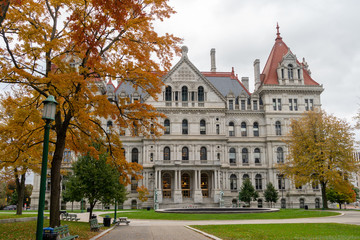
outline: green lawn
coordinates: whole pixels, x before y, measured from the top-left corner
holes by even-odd
[[[233,240],[237,239],[246,240],[254,240],[258,239],[265,240],[287,240],[292,239],[311,240],[315,239],[328,240],[351,240],[360,239],[360,226],[352,225],[330,223],[328,224],[323,223],[319,224],[310,223],[308,224],[269,224],[247,225],[220,225],[190,226],[216,236],[225,240]]]
[[[30,240],[35,239],[36,235],[36,221],[29,221],[31,222],[26,222],[6,223],[0,224],[0,240],[19,240],[17,239],[26,240]],[[75,235],[80,235],[77,239],[82,240],[89,239],[100,233],[98,232],[91,232],[90,229],[89,223],[79,222],[73,222],[65,221],[61,223],[64,225],[68,225],[70,230],[70,234]],[[44,219],[44,227],[49,226],[49,221]],[[107,229],[106,227],[101,229]]]
[[[315,211],[299,209],[282,209],[278,212],[264,213],[256,213],[226,214],[192,214],[170,213],[158,213],[153,210],[148,211],[146,210],[142,210],[131,212],[127,212],[117,213],[117,217],[127,217],[131,219],[150,219],[173,220],[212,220],[210,219],[219,220],[230,220],[253,219],[280,219],[299,218],[322,217],[339,215],[339,213],[332,212],[328,211]],[[105,214],[100,216],[108,215],[113,218],[114,217],[113,213]]]
[[[1,214],[0,215],[0,219],[4,219],[17,218],[35,217],[37,217],[37,214],[27,214],[17,215],[14,213],[6,213],[8,214],[3,213]]]

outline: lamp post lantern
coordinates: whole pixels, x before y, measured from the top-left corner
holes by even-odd
[[[42,240],[43,234],[44,207],[45,201],[46,180],[47,172],[48,151],[49,141],[50,123],[55,120],[56,105],[58,104],[52,95],[49,95],[46,100],[43,101],[44,105],[42,119],[44,119],[46,124],[45,125],[43,149],[42,163],[41,172],[40,191],[38,209],[37,223],[36,240]]]

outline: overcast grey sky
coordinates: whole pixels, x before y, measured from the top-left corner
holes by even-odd
[[[210,48],[216,48],[216,57],[217,71],[231,71],[231,67],[235,67],[235,71],[241,77],[246,76],[250,77],[251,90],[253,90],[254,77],[253,72],[253,61],[258,58],[260,62],[262,71],[275,40],[276,34],[276,23],[278,22],[283,40],[297,57],[300,62],[304,56],[308,63],[314,80],[323,85],[325,89],[321,96],[323,108],[328,112],[352,122],[360,103],[360,0],[345,0],[341,1],[329,0],[305,0],[299,1],[277,0],[272,1],[266,0],[170,0],[169,4],[178,12],[170,18],[156,27],[159,32],[169,32],[184,39],[184,43],[189,49],[188,57],[200,71],[210,71]],[[176,57],[174,64],[180,59]]]

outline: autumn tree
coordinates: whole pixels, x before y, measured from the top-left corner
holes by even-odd
[[[7,178],[14,179],[16,184],[16,190],[17,196],[16,200],[17,208],[17,214],[21,216],[24,202],[26,186],[25,187],[26,174],[30,172],[39,172],[39,163],[41,159],[41,144],[42,138],[41,131],[42,129],[40,113],[36,107],[36,105],[28,105],[32,98],[32,95],[27,95],[23,89],[20,88],[12,90],[12,94],[4,95],[0,100],[0,120],[0,169],[3,169],[7,173]]]
[[[0,82],[26,86],[33,96],[28,105],[38,105],[49,95],[53,95],[58,103],[55,119],[52,130],[54,134],[50,141],[54,147],[53,154],[50,159],[51,174],[50,226],[54,227],[60,224],[59,212],[60,200],[60,170],[64,149],[67,148],[81,154],[89,153],[96,157],[100,153],[90,144],[95,140],[104,140],[109,150],[107,161],[116,165],[120,174],[120,183],[129,184],[132,176],[137,176],[141,170],[141,165],[127,162],[123,155],[120,134],[107,134],[103,122],[112,119],[114,129],[126,128],[131,129],[137,126],[137,132],[147,137],[157,137],[160,133],[159,118],[164,116],[158,113],[155,108],[141,101],[132,103],[126,99],[120,99],[115,96],[109,100],[106,94],[105,81],[116,81],[131,86],[156,100],[163,84],[161,78],[163,71],[169,71],[174,50],[178,50],[179,39],[169,34],[162,36],[156,33],[153,26],[155,20],[162,21],[175,12],[167,4],[167,0],[127,1],[105,0],[76,1],[26,0],[19,4],[15,3],[11,4],[1,28],[0,69]],[[152,125],[154,131],[149,130]]]
[[[333,187],[328,188],[326,192],[327,196],[327,199],[332,203],[338,203],[341,210],[342,208],[342,204],[355,202],[356,200],[356,193],[353,189],[351,184],[349,183],[348,183],[346,188],[342,188],[341,190],[337,190]]]
[[[351,130],[351,126],[345,121],[327,114],[323,111],[310,111],[303,114],[301,118],[292,120],[290,126],[288,138],[284,140],[288,146],[288,152],[287,161],[283,164],[278,164],[279,171],[291,179],[296,183],[302,185],[308,183],[319,182],[321,186],[322,199],[324,208],[328,208],[326,190],[328,185],[334,186],[336,189],[340,189],[348,180],[351,172],[357,172],[359,168],[358,164],[353,157],[354,145],[354,138]]]
[[[90,211],[89,220],[90,220],[94,206],[99,202],[106,205],[115,203],[115,200],[122,204],[126,199],[126,192],[124,187],[125,186],[119,183],[119,173],[115,168],[106,162],[106,154],[101,154],[98,160],[88,154],[79,158],[78,161],[73,164],[73,175],[71,175],[67,181],[64,193],[64,196],[72,200],[79,201],[82,199],[87,199],[90,205]]]
[[[244,202],[247,203],[248,206],[250,206],[250,202],[253,200],[255,201],[259,196],[258,192],[256,191],[249,178],[246,178],[241,187],[239,194],[239,200]]]

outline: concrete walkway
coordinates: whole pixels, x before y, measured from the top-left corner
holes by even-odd
[[[285,219],[252,220],[204,220],[200,221],[152,220],[141,220],[131,219],[131,222],[129,226],[123,225],[114,227],[109,231],[92,239],[107,240],[113,240],[117,239],[128,240],[145,240],[150,239],[182,240],[184,239],[195,240],[218,239],[216,238],[210,238],[187,228],[188,225],[213,225],[236,224],[275,224],[298,223],[339,223],[360,225],[360,211],[342,211],[342,215],[329,217],[313,218]],[[89,213],[77,214],[82,219],[87,216],[87,222]],[[109,213],[110,212],[95,212],[97,215]],[[99,222],[102,222],[102,219],[98,217]],[[117,214],[120,216],[121,212]]]

